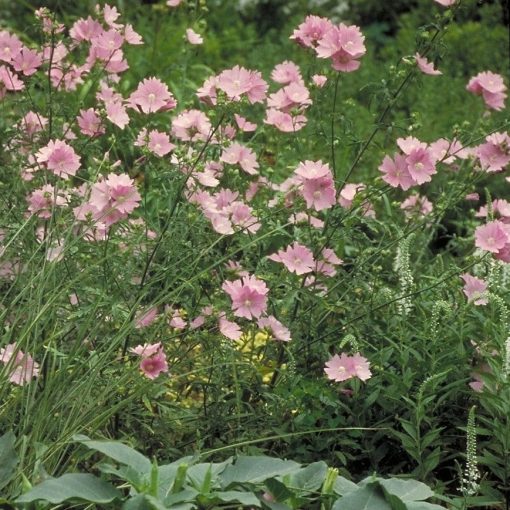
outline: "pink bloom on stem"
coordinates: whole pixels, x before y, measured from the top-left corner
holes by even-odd
[[[30,354],[26,354],[19,350],[15,343],[10,343],[0,350],[0,362],[6,365],[7,374],[10,382],[14,384],[22,386],[31,381],[33,377],[37,377],[39,374],[39,365],[33,359]]]
[[[62,206],[66,204],[65,198],[56,193],[54,186],[47,184],[33,191],[27,198],[29,205],[28,209],[31,214],[35,214],[40,218],[45,219],[49,219],[53,210],[56,206]]]
[[[504,223],[498,220],[494,220],[483,225],[477,227],[475,231],[475,246],[486,251],[497,254],[510,241]]]
[[[136,188],[134,181],[126,174],[117,175],[112,173],[104,179],[93,185],[89,202],[94,207],[100,212],[96,219],[100,219],[105,222],[108,226],[124,218],[136,208],[141,200],[141,197]]]
[[[256,156],[253,150],[237,142],[233,142],[228,148],[224,150],[220,158],[220,161],[233,165],[238,164],[247,173],[251,175],[256,175],[259,165],[256,160]]]
[[[233,312],[236,317],[244,317],[248,319],[254,318],[258,318],[266,311],[267,305],[267,295],[269,291],[265,283],[254,276],[249,276],[233,281],[225,281],[221,288],[231,297]]]
[[[297,27],[289,38],[294,40],[299,44],[306,47],[314,48],[317,44],[329,30],[333,28],[333,24],[329,19],[313,15],[309,15],[304,19],[306,20]]]
[[[70,176],[74,176],[80,167],[80,156],[77,155],[73,148],[65,142],[60,140],[54,140],[56,141],[51,141],[36,154],[36,158],[37,162],[44,165],[56,175],[66,179]]]
[[[89,110],[80,110],[80,114],[77,118],[77,122],[81,132],[86,135],[92,137],[102,135],[105,131],[101,119],[97,111],[92,108],[87,109]]]
[[[434,64],[433,63],[428,61],[425,57],[421,57],[418,52],[415,55],[415,59],[418,67],[424,74],[433,75],[442,75],[442,72],[434,68]]]
[[[140,363],[140,368],[144,375],[148,378],[152,380],[158,377],[162,373],[168,373],[168,365],[165,354],[162,349],[152,356],[148,357],[143,357]]]
[[[414,194],[405,199],[402,203],[400,207],[405,213],[406,217],[410,217],[417,214],[423,216],[425,216],[431,213],[433,209],[433,206],[426,196],[422,196],[417,194]]]
[[[445,7],[448,7],[454,5],[457,0],[434,0],[435,2],[440,4],[441,5]]]
[[[143,113],[150,113],[165,109],[168,105],[170,103],[175,101],[167,86],[157,78],[153,77],[143,80],[129,98],[130,104],[134,107],[139,106]]]
[[[242,332],[238,324],[232,321],[227,320],[224,316],[219,318],[219,329],[222,334],[228,338],[232,340],[237,340],[241,338]]]
[[[300,275],[312,272],[314,270],[316,263],[314,259],[312,251],[307,247],[296,242],[292,243],[294,244],[287,246],[286,250],[280,250],[276,253],[268,256],[269,259],[278,262],[283,263],[286,268],[290,271]]]
[[[268,108],[266,111],[266,116],[264,123],[272,125],[282,132],[295,132],[300,130],[306,125],[307,121],[306,116],[298,114],[293,116],[289,113],[284,112],[274,108]]]
[[[429,151],[423,148],[415,149],[404,159],[407,164],[407,168],[411,176],[418,184],[422,184],[431,180],[431,176],[436,173],[435,163],[434,162]]]
[[[179,6],[182,1],[183,0],[167,0],[166,5],[170,7],[175,7]]]
[[[268,86],[258,71],[251,71],[237,65],[230,69],[225,70],[218,75],[217,80],[217,87],[223,91],[231,101],[240,101],[245,94],[251,104],[264,101]]]
[[[28,76],[34,74],[42,64],[42,56],[37,52],[33,50],[27,48],[23,48],[22,51],[13,58],[12,64],[15,70],[22,73],[23,75]]]
[[[284,84],[288,84],[294,82],[302,82],[302,78],[300,69],[294,62],[290,61],[285,61],[281,63],[276,65],[272,71],[271,76],[272,80],[278,83]]]
[[[503,170],[510,162],[510,136],[506,133],[497,132],[486,137],[486,142],[475,148],[475,154],[479,159],[481,167],[487,172],[497,172]]]
[[[156,319],[158,315],[158,311],[157,307],[153,307],[148,310],[138,312],[135,317],[135,329],[141,329],[146,327],[153,323]]]
[[[240,130],[246,132],[252,132],[256,130],[257,126],[257,124],[250,122],[245,118],[237,114],[233,114],[237,125]]]
[[[203,37],[192,29],[188,28],[186,31],[186,38],[189,43],[193,45],[199,45],[203,44]]]
[[[172,134],[177,138],[183,141],[206,141],[210,135],[212,128],[210,121],[204,113],[199,110],[193,109],[182,111],[172,122]]]
[[[303,181],[302,194],[306,202],[308,208],[313,208],[317,211],[328,209],[335,205],[336,197],[334,183],[332,176],[325,176],[314,179],[304,179]]]
[[[323,75],[317,74],[316,74],[312,76],[312,80],[316,87],[323,88],[327,81],[327,77]]]
[[[258,318],[257,324],[259,328],[267,330],[271,333],[275,340],[286,342],[291,341],[291,335],[289,329],[286,327],[273,316],[266,317]]]
[[[359,68],[360,64],[358,60],[367,52],[364,43],[365,38],[362,34],[359,27],[355,26],[350,26],[340,23],[340,25],[335,26],[325,33],[323,37],[319,40],[316,50],[318,58],[332,58],[332,67],[336,70],[346,72],[350,72]]]
[[[357,353],[351,356],[344,353],[340,355],[335,355],[325,364],[325,368],[324,370],[330,380],[338,382],[342,382],[350,379],[356,377],[363,381],[368,380],[372,375],[370,368],[370,364],[366,358]]]
[[[22,51],[23,45],[18,37],[6,31],[2,30],[0,33],[0,61],[11,63],[16,56]]]
[[[389,156],[385,156],[382,163],[379,167],[379,169],[383,174],[382,179],[393,187],[399,187],[404,190],[404,191],[417,184],[417,183],[410,173],[404,156],[396,153],[393,161]]]
[[[479,278],[473,276],[467,273],[465,273],[460,276],[464,281],[464,286],[463,291],[467,298],[468,302],[472,302],[477,306],[481,305],[485,305],[488,303],[487,294],[488,285],[485,281]]]
[[[507,96],[505,84],[501,75],[489,71],[485,72],[481,72],[476,76],[471,78],[466,88],[469,91],[477,95],[482,95],[487,107],[497,110],[500,110],[504,108],[504,103]]]

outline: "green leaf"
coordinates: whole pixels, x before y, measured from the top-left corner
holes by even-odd
[[[307,492],[314,491],[320,488],[322,485],[326,476],[328,468],[326,462],[320,461],[311,464],[304,468],[294,473],[289,476],[289,486],[293,488],[299,488]]]
[[[395,478],[391,478],[389,479],[377,479],[378,482],[388,494],[395,495],[403,501],[421,501],[434,496],[434,492],[426,485],[416,480],[403,480]]]
[[[377,484],[369,484],[350,493],[336,501],[331,510],[393,510],[389,504],[384,498]]]
[[[273,497],[277,501],[284,501],[294,495],[294,493],[286,487],[284,483],[274,478],[272,478],[265,481],[265,486],[267,487],[268,491]]]
[[[284,460],[263,456],[254,456],[250,457],[240,456],[234,465],[228,465],[221,476],[224,488],[236,483],[260,483],[270,478],[278,476],[282,476],[297,471],[301,465],[293,461]]]
[[[77,473],[75,474],[66,474],[58,478],[49,479],[36,486],[21,496],[15,501],[18,503],[29,503],[40,500],[44,500],[53,503],[58,504],[68,500],[77,499],[92,503],[109,503],[115,499],[121,497],[121,493],[108,483],[90,474],[85,474]]]
[[[415,502],[406,502],[406,506],[407,510],[445,510],[445,507],[444,507],[426,502],[422,501],[417,501]]]
[[[83,444],[89,448],[100,452],[114,460],[120,463],[128,466],[140,473],[150,473],[152,466],[150,460],[140,453],[132,448],[120,442],[114,441],[98,441],[92,440],[86,436],[82,435],[76,435],[72,438],[78,442]]]
[[[9,431],[0,437],[0,489],[6,486],[13,477],[18,460],[14,447],[16,438],[13,432]]]
[[[350,493],[359,489],[359,488],[356,484],[341,476],[338,476],[335,480],[333,486],[333,491],[338,495],[344,496]]]
[[[153,497],[149,495],[139,494],[130,499],[126,501],[122,507],[122,510],[167,510],[167,507],[161,503],[158,499]]]
[[[222,502],[231,502],[235,501],[247,506],[261,507],[261,503],[257,497],[253,493],[249,492],[233,491],[223,491],[221,492],[215,492],[211,494],[211,497],[215,498]]]

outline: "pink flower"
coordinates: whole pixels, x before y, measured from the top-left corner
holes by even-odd
[[[285,112],[291,112],[291,110],[298,108],[302,110],[312,104],[308,90],[302,82],[292,82],[275,93],[270,95],[267,100],[267,104],[269,108],[275,108]]]
[[[6,365],[6,369],[9,380],[14,384],[22,386],[31,381],[33,377],[37,377],[39,374],[39,366],[33,359],[29,353],[25,354],[19,349],[15,343],[10,343],[0,350],[0,362]]]
[[[491,135],[487,136],[485,143],[478,146],[475,150],[475,154],[479,158],[481,167],[487,172],[497,172],[503,170],[510,162],[510,136],[506,133],[494,133]]]
[[[158,311],[157,307],[153,307],[148,310],[144,311],[143,310],[139,312],[135,315],[135,329],[141,329],[146,327],[153,323],[156,319],[158,315]]]
[[[379,170],[384,173],[382,179],[393,187],[401,187],[401,189],[406,190],[418,183],[416,182],[409,172],[405,157],[396,153],[393,161],[389,156],[385,156],[383,163],[379,166]]]
[[[460,276],[464,281],[464,287],[463,291],[467,298],[468,298],[468,302],[472,302],[476,305],[485,305],[488,303],[487,294],[487,290],[488,286],[486,282],[479,278],[473,276],[467,273],[465,273]]]
[[[128,214],[138,207],[141,197],[136,188],[134,181],[126,174],[117,175],[112,173],[104,179],[93,185],[90,197],[89,203],[99,211],[95,219],[100,219],[108,226],[122,219],[126,218]]]
[[[138,345],[137,347],[129,349],[131,352],[141,357],[140,368],[144,375],[151,380],[156,378],[163,372],[168,372],[168,364],[161,343],[151,344]]]
[[[504,103],[507,96],[505,84],[501,75],[489,71],[485,72],[481,72],[470,80],[467,86],[467,90],[477,95],[482,95],[485,102],[488,107],[496,110],[500,110],[504,108]]]
[[[323,75],[316,74],[312,76],[312,80],[315,85],[320,88],[321,88],[325,85],[327,81],[327,77]]]
[[[179,6],[182,1],[183,0],[167,0],[166,5],[170,7],[175,7]]]
[[[190,44],[195,45],[199,45],[203,44],[203,40],[202,36],[189,27],[186,31],[186,38]]]
[[[313,255],[312,251],[308,248],[296,242],[292,243],[294,244],[287,246],[286,250],[280,250],[276,253],[268,256],[269,259],[278,262],[283,263],[288,270],[297,274],[300,275],[312,272],[314,269],[316,264]]]
[[[22,51],[15,56],[12,61],[12,64],[15,70],[21,73],[26,76],[29,76],[35,73],[42,63],[42,59],[41,55],[37,52],[33,50],[27,48],[23,48]]]
[[[422,184],[431,180],[431,176],[436,173],[435,163],[434,162],[430,152],[426,149],[422,148],[418,148],[411,151],[405,159],[409,173],[414,180],[419,184]]]
[[[0,33],[0,60],[8,63],[12,62],[15,57],[22,51],[23,46],[21,42],[17,36],[13,35],[6,31],[1,30]]]
[[[255,153],[249,148],[237,142],[233,142],[228,148],[224,150],[220,158],[220,161],[233,165],[238,164],[247,173],[251,175],[256,175],[259,165],[256,159]]]
[[[334,183],[332,176],[325,176],[313,179],[303,179],[302,194],[306,202],[308,208],[313,208],[317,211],[328,209],[335,205],[336,199]]]
[[[267,305],[267,295],[269,291],[265,283],[254,276],[247,276],[232,282],[228,281],[223,282],[222,289],[231,297],[233,310],[235,317],[244,317],[248,319],[254,318],[258,318],[266,311]]]
[[[418,52],[415,55],[415,59],[418,67],[424,74],[433,75],[440,75],[443,73],[442,72],[434,68],[434,64],[428,61],[425,57],[421,57]]]
[[[55,187],[49,184],[47,184],[38,189],[34,190],[27,198],[29,205],[28,209],[31,214],[35,214],[40,218],[45,219],[49,219],[53,210],[56,206],[62,206],[66,204],[66,200],[64,197],[57,193]]]
[[[205,141],[210,134],[212,127],[210,121],[204,113],[195,109],[188,110],[185,110],[172,121],[172,134],[177,138],[184,141]]]
[[[77,122],[81,132],[86,135],[91,137],[95,136],[99,136],[105,132],[101,119],[97,111],[92,108],[87,109],[89,110],[80,110],[80,114],[77,118]]]
[[[324,370],[330,380],[338,382],[342,382],[350,379],[356,377],[363,381],[368,380],[372,375],[369,367],[370,365],[367,359],[357,353],[352,356],[343,353],[340,355],[335,355],[325,364],[325,368]]]
[[[65,142],[60,140],[51,141],[36,154],[36,159],[38,163],[44,165],[56,175],[65,179],[75,175],[80,166],[80,156],[77,155],[72,147]]]
[[[168,366],[166,356],[161,348],[157,353],[152,356],[148,357],[143,357],[140,363],[140,368],[144,375],[148,378],[152,380],[158,377],[162,373],[168,373]]]
[[[275,126],[279,130],[283,132],[295,132],[300,130],[306,125],[307,121],[306,117],[303,115],[292,115],[274,108],[268,108],[266,111],[266,116],[264,123]]]
[[[257,124],[250,122],[245,118],[237,114],[233,114],[237,125],[240,130],[246,132],[252,132],[256,130],[257,126]]]
[[[416,194],[410,196],[402,202],[400,207],[404,212],[407,217],[411,217],[418,214],[418,215],[425,216],[431,213],[433,209],[432,203],[428,199],[426,196],[423,196]]]
[[[302,82],[302,78],[300,69],[294,62],[290,61],[285,61],[280,64],[276,65],[271,74],[272,80],[278,83],[284,84],[288,84],[294,82]]]
[[[434,0],[435,2],[440,4],[443,6],[448,7],[454,5],[457,0]]]
[[[297,41],[301,45],[307,47],[315,47],[320,39],[334,26],[329,19],[313,15],[309,15],[304,19],[306,20],[297,27],[289,38]]]
[[[242,332],[238,324],[232,321],[227,320],[224,316],[219,318],[219,328],[221,333],[228,338],[232,340],[237,340],[241,338]]]
[[[223,91],[231,101],[240,101],[244,94],[251,104],[264,101],[268,87],[267,83],[263,80],[261,74],[256,71],[251,71],[239,66],[235,66],[231,69],[225,70],[218,75],[217,80],[217,87]]]
[[[271,333],[275,340],[286,342],[291,341],[291,335],[289,329],[286,327],[273,316],[266,317],[258,318],[257,324],[259,328],[267,330]]]
[[[129,102],[132,107],[135,108],[139,106],[143,113],[150,113],[159,111],[170,107],[174,108],[176,104],[174,99],[167,86],[158,79],[153,77],[143,80],[129,98]]]
[[[358,60],[367,52],[364,43],[365,38],[362,34],[359,27],[355,26],[350,26],[340,23],[340,26],[335,26],[328,30],[318,42],[316,50],[318,58],[332,58],[332,66],[335,70],[347,72],[353,71],[359,68],[360,64]]]
[[[498,254],[497,253],[509,242],[509,238],[504,223],[498,220],[495,220],[487,223],[484,225],[477,227],[475,231],[475,246],[483,250]]]

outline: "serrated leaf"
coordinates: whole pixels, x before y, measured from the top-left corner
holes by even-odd
[[[92,503],[109,503],[116,499],[121,497],[121,493],[108,483],[90,474],[85,474],[78,473],[74,474],[66,474],[58,478],[49,479],[34,487],[15,501],[18,503],[27,503],[42,500],[57,504],[70,500],[80,500]]]

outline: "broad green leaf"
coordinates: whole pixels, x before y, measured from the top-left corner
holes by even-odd
[[[337,500],[331,510],[392,510],[391,506],[385,499],[379,487],[375,484],[370,484],[356,490]]]
[[[262,456],[256,456],[248,457],[242,456],[237,459],[234,465],[228,465],[221,475],[222,484],[225,488],[236,483],[260,483],[272,477],[281,476],[297,471],[301,466],[297,462]]]
[[[267,487],[268,491],[273,497],[277,501],[284,501],[294,495],[294,493],[286,487],[286,485],[280,481],[274,478],[272,478],[265,481],[265,486]]]
[[[13,432],[9,431],[0,437],[0,489],[6,486],[13,477],[18,460],[14,447],[16,438]]]
[[[396,496],[403,501],[421,501],[434,496],[434,492],[426,485],[416,480],[403,480],[395,478],[388,479],[377,479],[377,481],[384,489],[388,493]]]
[[[335,480],[333,486],[333,490],[335,494],[344,496],[350,493],[359,489],[358,485],[339,475]]]
[[[180,492],[173,494],[171,494],[165,498],[164,503],[167,506],[173,509],[175,504],[182,503],[188,503],[194,501],[198,495],[198,491],[191,489],[187,489]]]
[[[444,507],[426,502],[422,501],[416,501],[414,502],[406,502],[406,509],[409,510],[445,510],[446,507]]]
[[[89,448],[100,452],[114,460],[120,463],[128,466],[140,473],[150,473],[152,465],[149,459],[134,449],[120,442],[114,441],[92,440],[86,436],[82,435],[75,435],[72,439],[83,444]]]
[[[322,461],[313,463],[298,471],[289,475],[289,487],[301,489],[305,491],[314,491],[320,488],[322,485],[326,476],[328,468],[326,463]]]
[[[211,498],[215,498],[222,502],[238,502],[243,505],[261,508],[261,503],[257,497],[253,493],[249,492],[233,491],[223,491],[221,492],[215,492],[211,494]]]
[[[90,474],[85,474],[78,473],[74,474],[66,474],[58,478],[49,479],[34,487],[15,501],[18,503],[27,503],[42,500],[57,504],[70,500],[81,500],[92,503],[109,503],[115,499],[121,497],[121,493],[108,483]]]

